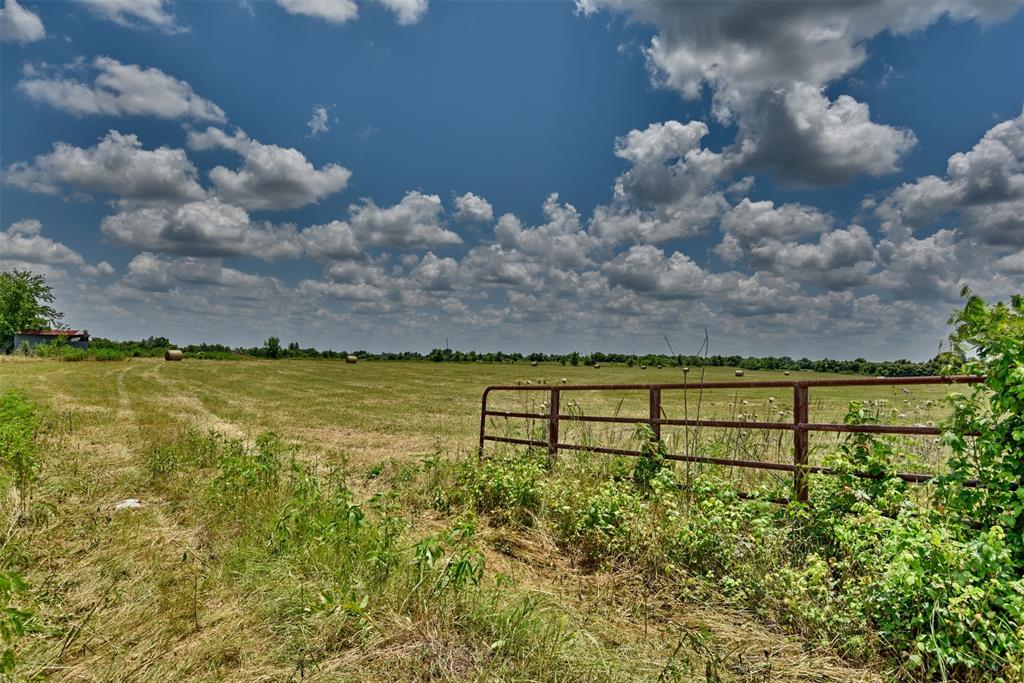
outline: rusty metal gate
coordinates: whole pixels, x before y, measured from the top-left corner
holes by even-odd
[[[809,432],[869,433],[915,435],[940,435],[938,427],[873,424],[856,425],[809,422],[809,393],[813,387],[886,386],[981,383],[984,379],[978,376],[958,375],[891,378],[822,379],[818,380],[721,382],[667,384],[494,385],[486,388],[482,395],[478,454],[483,458],[485,442],[498,442],[544,448],[553,457],[561,450],[577,450],[600,454],[639,456],[641,452],[636,450],[563,443],[559,440],[559,424],[563,421],[637,424],[647,424],[659,440],[663,426],[784,430],[793,432],[793,460],[790,464],[671,453],[665,456],[669,460],[768,470],[792,472],[795,498],[803,503],[808,500],[807,475],[812,474],[833,474],[829,468],[809,465]],[[793,390],[793,418],[791,422],[744,421],[699,419],[670,419],[663,416],[662,401],[664,392],[721,389],[754,389],[785,388]],[[560,407],[562,393],[582,391],[623,392],[649,392],[648,416],[634,417],[562,414]],[[486,434],[487,417],[538,419],[548,422],[548,439],[542,440],[495,436]],[[489,410],[488,399],[493,392],[524,392],[548,392],[548,413]],[[898,473],[894,475],[910,483],[926,483],[937,475],[929,473]],[[870,474],[857,472],[856,476],[872,478]],[[970,486],[978,482],[966,482]]]

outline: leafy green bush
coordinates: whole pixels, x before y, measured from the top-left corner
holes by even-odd
[[[99,361],[122,361],[127,358],[127,354],[118,350],[106,348],[101,348],[89,352],[88,356],[94,360]]]
[[[986,527],[1001,526],[1006,532],[1014,561],[1024,566],[1024,423],[1024,295],[1012,297],[1009,307],[1002,303],[988,305],[977,296],[970,296],[964,309],[951,320],[956,326],[952,339],[964,353],[974,353],[974,358],[964,364],[962,371],[985,376],[985,383],[975,386],[970,396],[951,395],[953,416],[944,426],[944,438],[955,454],[950,461],[950,474],[940,480],[941,493],[951,511]],[[967,480],[980,480],[984,484],[976,487],[963,486]]]
[[[239,439],[225,440],[220,449],[215,463],[218,473],[210,485],[214,500],[228,507],[236,507],[252,498],[268,492],[278,483],[281,470],[287,456],[294,457],[295,448],[287,445],[275,433],[265,433],[258,436],[252,449]]]
[[[644,499],[631,482],[608,480],[595,486],[573,486],[567,482],[549,488],[552,495],[550,506],[553,527],[561,543],[576,553],[582,565],[592,567],[613,565],[636,552],[637,525],[643,513]]]
[[[479,462],[475,460],[464,463],[456,473],[456,484],[469,503],[479,512],[489,513],[495,523],[509,523],[527,526],[531,524],[543,497],[539,486],[548,466],[546,455],[534,450],[530,450],[518,457],[487,459]]]
[[[7,471],[17,486],[24,491],[36,478],[38,466],[35,439],[39,425],[34,408],[24,395],[14,390],[6,390],[0,397],[0,472]]]
[[[63,336],[58,336],[48,343],[36,345],[33,351],[36,356],[43,358],[50,358],[58,360],[72,362],[86,360],[89,356],[88,351],[71,346]]]

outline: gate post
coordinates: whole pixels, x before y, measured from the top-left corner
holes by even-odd
[[[553,458],[557,455],[559,438],[560,391],[559,388],[552,387],[550,391],[549,412],[549,421],[548,452],[549,458]]]
[[[484,449],[486,424],[486,420],[488,401],[488,396],[490,392],[490,387],[486,387],[483,393],[481,401],[481,409],[479,433],[478,459],[482,459],[484,454]]]
[[[800,383],[794,383],[794,406],[793,410],[794,428],[794,486],[796,499],[800,502],[806,503],[809,497],[806,467],[808,463],[808,432],[806,426],[809,420],[808,395],[808,387]]]
[[[661,415],[661,387],[651,386],[649,400],[649,424],[657,440],[661,440],[661,425],[660,421]]]

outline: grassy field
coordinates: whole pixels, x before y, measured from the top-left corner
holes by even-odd
[[[826,642],[812,641],[719,598],[712,578],[686,591],[660,592],[634,572],[580,566],[541,527],[503,525],[424,501],[438,498],[433,462],[464,460],[475,452],[481,391],[487,384],[680,381],[679,369],[379,362],[353,365],[326,361],[137,361],[120,362],[9,361],[0,363],[0,391],[17,388],[39,407],[44,420],[40,477],[28,506],[13,488],[4,506],[7,552],[18,552],[39,626],[19,652],[21,675],[59,680],[689,680],[854,681],[881,680],[883,669],[845,664]],[[813,390],[811,420],[837,421],[853,399],[866,401],[887,422],[922,425],[942,418],[945,387]],[[231,438],[251,446],[263,432],[275,432],[283,443],[252,447],[299,463],[272,475],[291,482],[287,499],[254,497],[232,484],[224,465],[215,476],[209,462],[231,462]],[[791,420],[791,391],[746,390],[710,393],[700,399],[702,415]],[[288,510],[308,508],[314,520],[328,498],[370,521],[352,523],[343,543],[334,521],[315,531],[290,527]],[[587,395],[575,410],[643,416],[647,396]],[[734,452],[783,460],[789,457],[788,432],[779,441],[733,440]],[[495,401],[495,408],[531,409],[544,398],[526,393]],[[314,484],[295,486],[306,471],[325,481],[342,478],[329,495]],[[921,439],[920,466],[942,457],[933,440]],[[622,429],[588,435],[609,444],[628,438]],[[682,396],[666,399],[665,414],[682,417]],[[734,379],[732,369],[708,369],[707,381]],[[783,379],[781,373],[747,372],[744,380]],[[139,498],[142,507],[115,511],[117,502]],[[263,521],[264,512],[277,504],[286,513]],[[685,436],[668,432],[670,447],[679,448]],[[497,420],[489,427],[494,433],[514,429]],[[370,549],[357,557],[341,547]],[[393,567],[379,584],[380,566]]]

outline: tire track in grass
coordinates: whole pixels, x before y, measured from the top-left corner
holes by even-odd
[[[163,402],[165,393],[147,382],[154,367],[131,361],[123,368],[86,367],[96,387],[83,396],[80,383],[75,392],[59,391],[70,382],[81,382],[84,376],[62,374],[47,393],[49,402],[76,410],[57,397],[68,393],[79,403],[105,391],[110,399],[106,414],[83,412],[74,429],[74,440],[86,445],[73,473],[64,467],[66,453],[47,452],[47,492],[56,501],[44,530],[35,531],[33,584],[42,586],[51,608],[45,619],[60,629],[53,635],[36,639],[26,656],[27,670],[50,680],[251,680],[240,658],[262,660],[259,639],[269,637],[253,619],[234,583],[213,578],[209,590],[203,577],[192,591],[198,568],[207,566],[202,529],[184,512],[165,502],[151,486],[144,466],[145,448],[166,435],[151,406]],[[114,501],[138,497],[144,504],[139,508],[114,511]],[[189,607],[196,598],[203,604],[193,624]],[[236,647],[239,653],[224,655]]]

